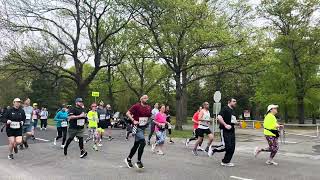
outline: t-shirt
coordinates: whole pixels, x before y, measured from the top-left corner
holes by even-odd
[[[25,122],[25,113],[23,109],[21,108],[16,109],[16,108],[13,107],[9,109],[4,116],[4,118],[5,124],[7,120],[11,120],[13,122],[10,124],[6,124],[7,128],[10,129],[20,129],[22,125],[21,125],[20,121]]]
[[[89,123],[89,128],[97,128],[98,126],[98,121],[99,121],[98,117],[98,113],[95,111],[89,111],[87,115],[87,116]]]
[[[35,120],[37,120],[39,118],[40,114],[40,110],[38,109],[33,109],[32,115],[32,119]]]
[[[40,114],[40,119],[48,119],[48,111],[41,111]]]
[[[30,125],[32,120],[33,108],[32,106],[27,106],[23,107],[23,109],[25,113],[26,118],[25,125]]]
[[[197,111],[193,116],[193,119],[197,122],[199,121],[199,113],[201,112]],[[193,129],[197,129],[198,127],[198,123],[195,123],[193,125]]]
[[[102,108],[104,109],[98,108],[97,111],[99,117],[99,121],[105,121],[106,119],[106,109]]]
[[[129,112],[133,115],[133,119],[136,121],[141,122],[139,125],[140,128],[145,128],[147,124],[148,120],[151,116],[151,107],[148,105],[142,106],[141,103],[138,103],[134,105],[129,109]]]
[[[232,109],[228,106],[224,107],[220,112],[219,115],[222,116],[223,119],[225,123],[232,126],[233,127],[229,130],[234,130],[234,123],[232,123],[232,118],[235,118],[235,113],[233,109]],[[227,130],[221,123],[220,125],[220,129],[222,129]]]
[[[159,110],[155,108],[154,108],[151,113],[152,113],[151,119],[153,119],[154,120],[157,113],[158,115],[159,111]]]
[[[265,129],[264,129],[264,135],[269,136],[277,136],[268,130],[265,130],[268,129],[272,130],[276,130],[277,120],[275,116],[273,114],[269,113],[265,116],[264,120],[264,124],[263,125]]]
[[[163,114],[159,112],[160,113],[157,113],[155,117],[155,121],[159,123],[163,123],[163,125],[164,126],[160,127],[157,125],[155,126],[155,130],[157,133],[160,129],[163,130],[165,129],[165,125],[167,121],[166,122],[167,115],[165,114]]]
[[[108,110],[107,108],[106,113],[106,120],[109,120],[110,121],[113,115],[113,111],[112,110]]]
[[[199,112],[198,119],[199,123],[198,128],[201,129],[209,129],[209,122],[211,117],[210,116],[210,112],[208,111],[204,111],[203,109],[204,114],[203,112],[203,116],[204,117],[199,117],[200,113]],[[200,122],[200,118],[202,118],[201,120],[203,120],[205,121],[201,121]]]
[[[86,118],[84,117],[80,117],[82,118],[70,119],[69,125],[70,123],[69,128],[72,129],[82,129],[84,128],[85,120]],[[85,110],[83,108],[79,107],[72,107],[74,108],[70,108],[69,112],[69,116],[77,116],[85,112]]]

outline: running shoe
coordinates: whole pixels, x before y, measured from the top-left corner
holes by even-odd
[[[144,167],[141,161],[139,161],[135,163],[135,166],[139,169],[143,169]]]
[[[221,162],[221,165],[227,167],[233,167],[236,166],[232,163],[225,163]]]
[[[82,158],[86,157],[88,153],[84,150],[81,150],[80,158]]]
[[[214,152],[212,146],[210,146],[208,152],[208,156],[211,157],[213,156]]]
[[[174,144],[174,141],[170,140],[169,142],[170,144]]]
[[[197,149],[199,151],[206,151],[200,146],[198,146]]]
[[[20,150],[23,150],[24,149],[23,144],[20,144],[19,147]]]
[[[147,144],[150,146],[151,144],[149,140]]]
[[[186,139],[185,144],[185,145],[187,148],[190,141],[189,139]]]
[[[29,147],[27,142],[25,141],[24,140],[23,145],[24,145],[27,150],[28,148]]]
[[[114,139],[113,137],[109,136],[108,140],[111,141]]]
[[[97,145],[93,145],[93,149],[96,151],[98,151],[98,149]]]
[[[155,152],[156,144],[152,144],[151,150],[154,154]]]
[[[104,145],[102,143],[97,143],[99,144],[96,146],[101,147]]]
[[[64,155],[67,156],[67,148],[68,147],[64,146]]]
[[[160,155],[164,155],[164,154],[160,149],[157,154]]]
[[[18,149],[16,145],[14,148],[15,155],[16,154],[18,153]]]
[[[79,142],[79,139],[76,137],[74,137],[74,141],[77,142]]]
[[[53,143],[56,147],[56,143],[57,141],[55,137]]]
[[[272,160],[267,160],[266,163],[268,165],[272,165],[277,166],[279,164],[277,163]]]
[[[128,168],[133,168],[133,163],[132,165],[131,159],[130,161],[127,157],[124,161],[126,164]]]
[[[254,154],[255,158],[259,155],[260,151],[258,147],[256,147],[254,151]]]
[[[61,147],[60,145],[61,149],[64,149],[65,145],[61,145]]]
[[[44,128],[45,132],[47,129],[48,128]]]
[[[32,140],[35,140],[35,136],[33,134],[31,137]]]
[[[10,160],[14,159],[13,154],[9,154],[11,155],[8,155],[8,159]]]
[[[205,152],[207,152],[208,154],[209,150],[209,146],[207,146],[205,150]]]
[[[194,156],[198,156],[198,152],[197,151],[193,149],[192,152]]]

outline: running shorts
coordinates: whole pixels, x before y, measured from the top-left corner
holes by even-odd
[[[108,128],[108,124],[106,120],[101,120],[100,122],[99,120],[98,127],[99,128],[104,129]]]
[[[212,134],[211,130],[209,129],[199,129],[199,127],[196,131],[196,136],[202,137],[203,139],[205,133],[207,135]]]
[[[8,137],[17,137],[22,136],[22,128],[16,129],[7,128],[6,131]]]
[[[69,137],[75,137],[75,136],[79,137],[83,137],[84,135],[84,129],[72,129],[70,127],[68,131]]]
[[[23,125],[22,128],[22,133],[24,134],[25,133],[32,132],[33,125],[31,124],[27,124],[29,125]]]

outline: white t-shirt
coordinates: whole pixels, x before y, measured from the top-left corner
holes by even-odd
[[[154,120],[157,113],[159,113],[159,110],[155,108],[154,108],[151,113],[152,113],[151,119],[153,119]]]
[[[200,123],[198,127],[200,129],[209,129],[209,125],[208,121],[209,122],[211,118],[210,116],[210,112],[208,111],[204,113],[202,119],[201,119],[203,121],[200,121],[200,119],[199,120],[199,124]]]

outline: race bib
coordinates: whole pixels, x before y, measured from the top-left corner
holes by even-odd
[[[107,117],[106,115],[106,119],[110,119],[111,118],[109,114]]]
[[[20,127],[20,122],[11,122],[10,127],[10,128],[15,129],[19,129]]]
[[[100,116],[100,120],[105,120],[106,119],[106,115],[105,114],[101,114]]]
[[[172,125],[170,124],[168,124],[168,129],[172,129]]]
[[[68,125],[67,121],[62,121],[61,123],[61,127],[67,127]]]
[[[26,118],[27,120],[31,120],[31,114],[26,114]]]
[[[78,119],[77,122],[77,126],[84,126],[85,120],[86,119]]]
[[[233,124],[237,123],[237,121],[236,117],[232,115],[231,119],[231,123],[235,123]]]
[[[145,126],[146,125],[148,121],[148,117],[140,117],[139,120],[139,125],[141,126]]]

